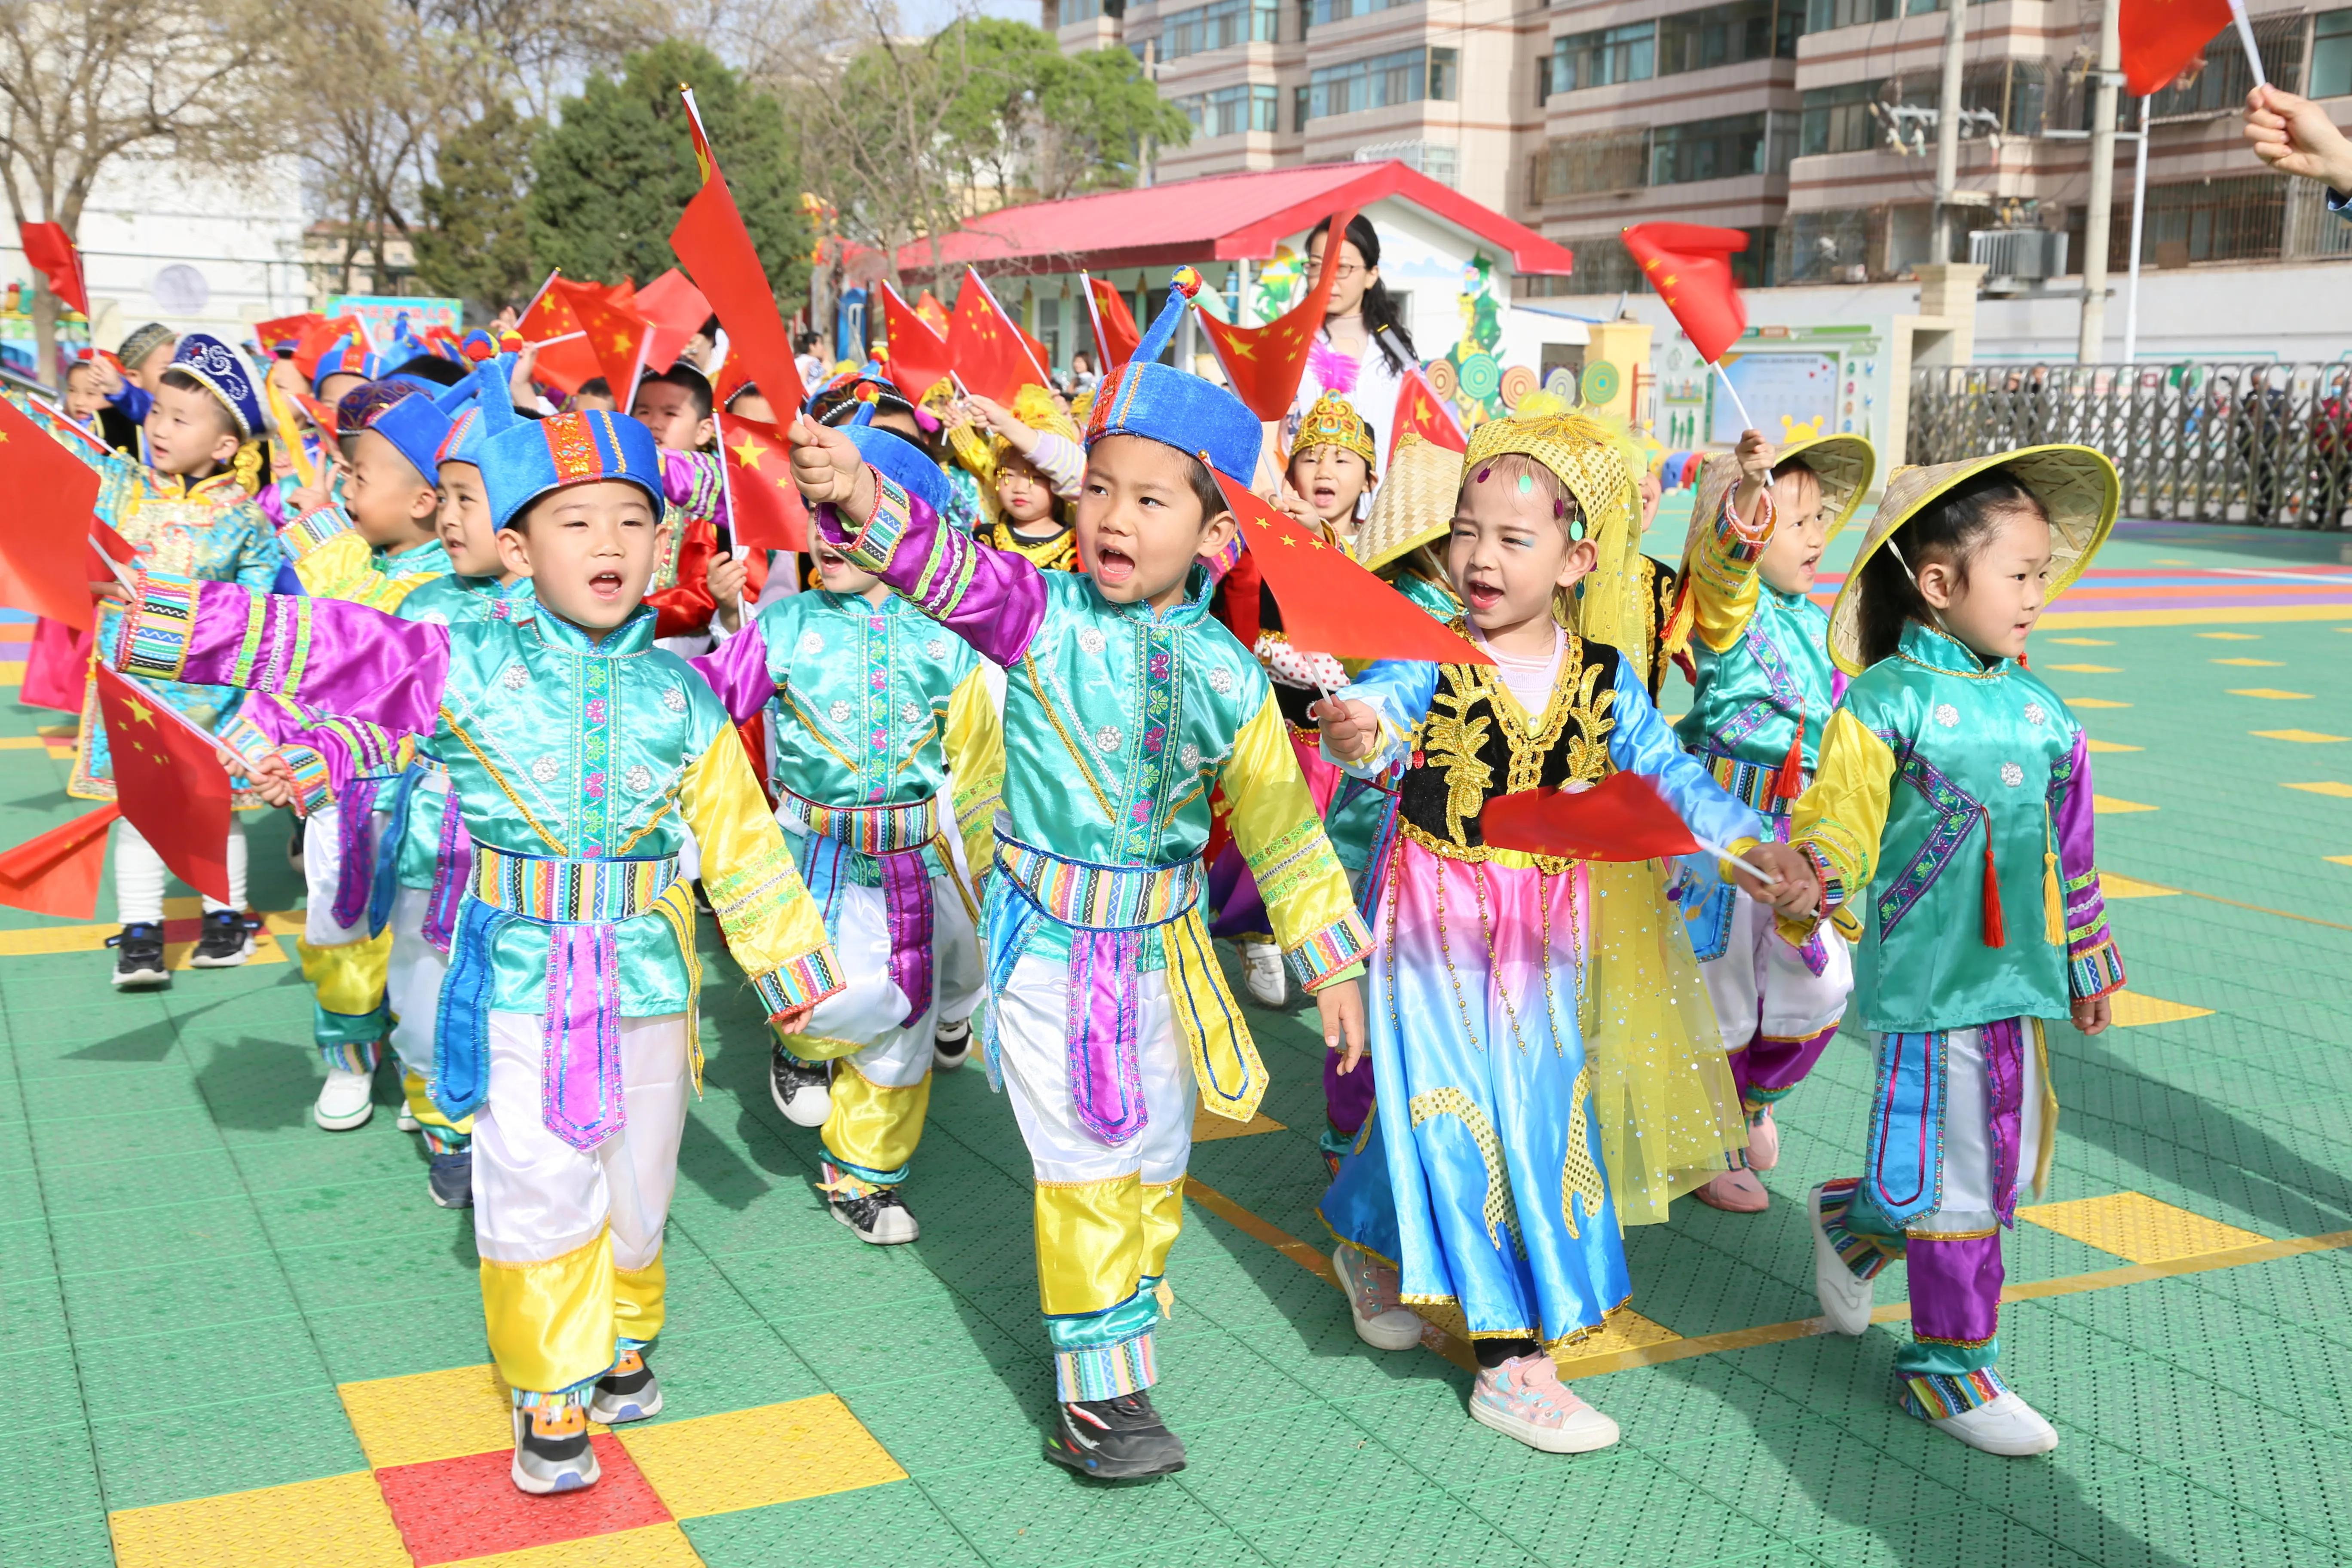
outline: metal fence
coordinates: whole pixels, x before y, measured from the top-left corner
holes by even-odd
[[[1934,368],[1915,373],[1905,460],[1917,464],[1952,461],[2030,445],[2064,441],[2089,445],[2107,454],[2120,470],[2125,516],[2310,529],[2343,530],[2352,501],[2352,363],[2200,363],[2163,365],[2019,364]]]

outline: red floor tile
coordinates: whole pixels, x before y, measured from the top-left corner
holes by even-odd
[[[668,1521],[673,1518],[618,1442],[608,1434],[591,1437],[603,1472],[598,1484],[583,1491],[533,1498],[516,1489],[509,1478],[510,1453],[505,1450],[377,1470],[377,1479],[408,1550],[421,1568],[535,1546],[591,1537]]]

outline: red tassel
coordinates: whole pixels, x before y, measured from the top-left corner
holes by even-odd
[[[1781,800],[1795,800],[1803,795],[1802,744],[1805,733],[1805,715],[1801,706],[1788,753],[1778,770],[1773,793],[1775,797]]]
[[[1990,812],[1988,807],[1984,814],[1985,834],[1982,908],[1982,934],[1984,944],[1990,949],[2005,947],[2005,927],[1992,848]]]

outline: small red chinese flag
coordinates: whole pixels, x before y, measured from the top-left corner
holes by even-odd
[[[913,307],[916,312],[943,342],[950,328],[950,319],[948,310],[929,289],[925,288]]]
[[[1098,361],[1097,371],[1105,375],[1131,358],[1140,341],[1140,331],[1124,295],[1109,282],[1090,277],[1086,279],[1090,317]]]
[[[2136,97],[2151,96],[2180,75],[2200,56],[2217,35],[2232,25],[2232,12],[2227,0],[2121,0],[2118,19],[2121,40],[2121,61],[2127,92]]]
[[[101,664],[94,671],[121,811],[175,874],[200,892],[224,903],[229,897],[226,849],[232,790],[229,776],[218,760],[216,742],[155,696]]]
[[[264,321],[255,323],[253,330],[255,340],[266,356],[274,356],[278,344],[289,342],[294,343],[298,350],[307,335],[325,322],[325,318],[315,311]]]
[[[1466,438],[1443,399],[1437,396],[1418,367],[1409,369],[1401,383],[1387,449],[1391,461],[1401,437],[1409,432],[1437,446],[1460,453],[1466,452]]]
[[[1740,230],[1673,222],[1632,225],[1622,231],[1623,243],[1703,359],[1713,363],[1746,331],[1745,306],[1730,269],[1729,255],[1748,249],[1748,237]]]
[[[1200,321],[1216,350],[1235,395],[1263,420],[1283,420],[1289,412],[1306,366],[1309,349],[1323,323],[1343,245],[1326,244],[1322,268],[1307,297],[1274,321],[1255,329],[1230,325],[1202,312]],[[1351,209],[1332,215],[1328,234],[1343,236],[1356,213]]]
[[[306,381],[315,378],[319,363],[339,340],[347,335],[356,335],[364,346],[365,337],[357,316],[345,315],[328,320],[319,320],[304,329],[298,337],[294,361],[297,369]]]
[[[109,803],[0,854],[0,903],[35,912],[87,921],[93,917],[105,854],[107,829],[122,813],[118,804]]]
[[[86,317],[89,309],[78,251],[62,225],[52,222],[19,224],[20,245],[28,265],[43,273],[55,297]]]
[[[807,511],[791,479],[788,446],[782,432],[774,425],[745,418],[721,409],[719,418],[733,538],[746,547],[801,552],[808,548]]]
[[[1024,384],[1046,385],[1048,377],[1027,336],[1001,308],[977,272],[968,268],[951,316],[947,343],[965,389],[1009,406]]]
[[[0,512],[8,521],[0,531],[0,603],[87,632],[94,622],[86,552],[100,482],[98,474],[56,441],[34,419],[5,400],[0,398]]]
[[[1489,847],[1606,862],[1625,862],[1670,858],[1696,851],[1702,847],[1644,775],[1621,772],[1609,774],[1590,789],[1573,793],[1549,788],[1510,794],[1488,800],[1481,815],[1482,837]]]
[[[552,281],[550,291],[563,294],[618,407],[627,412],[641,372],[645,368],[654,326],[631,305],[615,304],[607,290],[598,285],[558,278]]]
[[[646,363],[658,374],[677,362],[688,342],[713,314],[708,300],[681,270],[672,268],[635,294],[634,308],[655,324]]]
[[[881,284],[884,327],[888,352],[884,367],[894,384],[908,401],[919,405],[926,395],[941,381],[952,379],[955,363],[946,342],[936,332],[916,306],[909,306],[887,281]]]
[[[1339,549],[1312,535],[1230,477],[1217,471],[1216,480],[1240,523],[1249,552],[1281,611],[1286,637],[1298,647],[1339,658],[1491,664],[1492,658],[1448,627],[1441,625]]]
[[[681,88],[690,137],[704,182],[669,236],[672,249],[708,300],[755,381],[776,411],[797,410],[806,402],[806,394],[773,291],[711,149],[691,91]]]
[[[567,291],[557,287],[563,280],[559,274],[552,274],[519,321],[517,331],[527,344],[543,344],[532,361],[531,378],[569,395],[604,374],[597,355],[588,342]]]

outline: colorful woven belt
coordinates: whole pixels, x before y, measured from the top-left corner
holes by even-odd
[[[906,805],[863,806],[833,806],[784,791],[780,792],[779,810],[807,827],[809,831],[870,856],[900,854],[929,845],[940,834],[936,796]]]
[[[471,895],[486,905],[541,923],[561,925],[616,923],[646,913],[677,878],[676,856],[636,859],[566,859],[519,856],[475,844]]]
[[[1198,858],[1163,867],[1108,867],[1060,858],[998,833],[996,862],[1042,911],[1064,925],[1098,931],[1130,930],[1162,925],[1185,914],[1197,901],[1202,875]]]
[[[1698,756],[1717,784],[1735,799],[1766,815],[1787,816],[1792,812],[1795,801],[1776,796],[1775,790],[1779,770],[1777,764],[1761,764],[1715,752],[1701,752]]]

